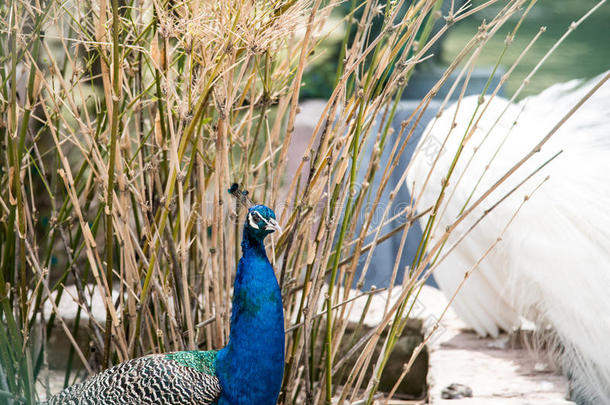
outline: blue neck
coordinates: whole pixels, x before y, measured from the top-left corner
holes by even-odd
[[[265,249],[264,242],[264,234],[262,235],[255,234],[251,231],[249,227],[244,227],[242,240],[241,244],[242,250],[242,258],[251,253],[255,253],[268,261]]]
[[[283,376],[284,360],[284,327],[283,310],[280,289],[272,267],[266,255],[263,241],[264,235],[255,234],[246,226],[242,242],[242,256],[238,265],[234,286],[230,336],[228,345],[218,352],[216,367],[217,373],[223,390],[218,405],[252,404],[273,405],[277,402]]]

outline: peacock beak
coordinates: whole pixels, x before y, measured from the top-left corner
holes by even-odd
[[[283,232],[281,227],[276,220],[275,220],[271,218],[267,222],[267,226],[266,224],[265,229],[270,230],[276,231],[279,233]]]

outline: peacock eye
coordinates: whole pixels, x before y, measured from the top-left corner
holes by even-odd
[[[256,212],[254,211],[248,214],[248,222],[250,226],[251,227],[255,229],[260,229],[260,228],[258,224],[264,221],[261,216]]]

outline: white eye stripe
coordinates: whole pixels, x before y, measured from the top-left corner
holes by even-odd
[[[248,221],[250,226],[255,229],[260,229],[258,225],[254,219],[252,213],[249,213],[248,217]]]
[[[262,221],[262,229],[266,230],[277,231],[281,232],[281,228],[278,223],[274,218],[264,218],[259,212],[253,211],[248,213],[247,218],[248,223],[251,228],[256,229],[261,229],[260,225]]]

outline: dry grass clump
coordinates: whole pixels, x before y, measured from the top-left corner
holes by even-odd
[[[270,246],[283,293],[288,323],[287,364],[281,402],[295,404],[304,393],[309,403],[366,399],[370,404],[385,364],[406,323],[413,300],[423,281],[417,279],[433,256],[423,256],[428,239],[421,241],[420,253],[404,278],[399,301],[389,304],[376,329],[354,345],[355,366],[335,356],[348,341],[344,335],[352,307],[348,291],[337,286],[363,285],[354,275],[364,257],[363,278],[370,264],[371,252],[387,236],[383,226],[399,215],[407,220],[391,233],[407,232],[415,217],[411,206],[392,216],[384,206],[381,226],[371,225],[382,194],[393,200],[405,179],[392,191],[385,187],[410,136],[408,125],[419,120],[430,99],[452,71],[460,68],[466,77],[489,37],[532,2],[512,0],[469,42],[392,143],[387,138],[402,90],[416,65],[428,57],[429,49],[453,24],[497,1],[452,10],[439,34],[430,36],[442,0],[361,2],[362,18],[344,17],[343,27],[356,32],[352,41],[344,40],[344,59],[333,92],[292,178],[285,177],[286,158],[293,134],[303,74],[324,37],[323,29],[338,0],[249,0],[162,2],[158,0],[79,2],[9,0],[0,4],[0,79],[2,151],[0,169],[0,317],[8,328],[0,328],[0,395],[32,403],[37,396],[33,384],[45,374],[45,342],[53,335],[65,336],[72,345],[65,383],[74,381],[73,367],[79,362],[90,372],[150,352],[222,347],[228,336],[232,278],[239,254],[241,216],[225,190],[234,181],[251,191],[254,200],[274,207],[285,230]],[[76,344],[80,317],[91,314],[92,286],[102,295],[107,315],[104,323],[88,317],[90,349]],[[77,286],[78,319],[71,328],[55,309],[68,282]],[[379,35],[371,36],[371,20],[382,15],[384,23]],[[366,366],[374,365],[376,379],[363,381]],[[347,376],[347,384],[338,388],[333,382],[338,373]],[[362,150],[370,139],[377,144],[373,156]],[[388,162],[378,160],[384,149],[393,151]],[[379,189],[369,188],[376,177],[382,179]],[[373,244],[364,245],[366,235],[375,235]],[[51,316],[44,316],[44,303],[53,309]],[[316,316],[320,302],[324,302],[323,317]],[[312,344],[323,333],[324,346]],[[374,358],[374,345],[385,348]],[[358,177],[358,168],[366,168],[364,179]]]

